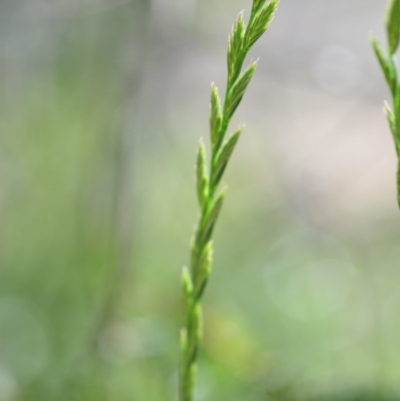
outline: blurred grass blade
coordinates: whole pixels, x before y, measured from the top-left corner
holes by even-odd
[[[384,107],[384,111],[387,117],[389,124],[393,137],[393,139],[395,143],[396,150],[398,157],[400,154],[400,140],[396,125],[396,120],[393,112],[391,108],[387,102],[385,102]]]
[[[395,53],[398,47],[400,38],[400,0],[391,0],[388,7],[387,19],[386,23],[387,27],[387,32],[389,45],[389,49],[391,56]]]
[[[388,56],[386,55],[384,50],[375,35],[371,35],[371,43],[375,52],[377,58],[379,62],[387,82],[393,94],[396,89],[396,85],[395,72],[393,68],[393,65],[390,60]]]

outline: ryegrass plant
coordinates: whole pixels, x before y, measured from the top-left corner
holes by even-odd
[[[242,11],[234,24],[229,40],[227,57],[228,71],[227,86],[223,105],[221,101],[217,87],[213,84],[211,90],[210,121],[210,131],[211,155],[209,169],[207,165],[206,147],[202,138],[199,144],[196,167],[198,200],[200,209],[200,217],[191,244],[191,259],[190,268],[184,268],[182,275],[186,314],[185,326],[181,331],[181,359],[179,401],[192,401],[194,397],[194,391],[196,379],[196,367],[197,355],[202,336],[202,311],[201,302],[211,271],[213,252],[212,234],[223,204],[226,193],[226,186],[220,187],[222,177],[237,143],[242,133],[241,126],[226,139],[226,135],[233,115],[239,105],[254,74],[257,66],[257,61],[253,62],[242,71],[247,54],[256,41],[265,33],[274,16],[279,0],[253,0],[250,18],[246,27]]]
[[[374,34],[371,37],[371,42],[378,60],[383,72],[391,93],[392,99],[392,107],[385,101],[384,110],[387,117],[394,141],[398,160],[397,179],[397,201],[400,208],[400,74],[397,61],[395,54],[399,46],[400,38],[400,0],[390,0],[387,8],[386,25],[388,48],[386,52]]]

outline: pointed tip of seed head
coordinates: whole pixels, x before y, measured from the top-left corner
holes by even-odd
[[[369,32],[369,39],[371,43],[372,41],[372,43],[377,41],[377,38],[374,32],[372,30],[370,31]]]
[[[255,71],[257,69],[258,65],[259,57],[258,59],[251,61],[248,67],[248,70],[252,70]]]
[[[222,183],[222,185],[221,192],[220,192],[223,197],[225,196],[228,190],[228,185],[226,183]]]
[[[274,5],[273,6],[275,7],[275,10],[278,6],[280,2],[280,0],[271,0],[270,3]]]
[[[383,106],[382,110],[385,114],[389,111],[391,111],[391,108],[389,103],[385,100]]]
[[[214,96],[216,92],[217,94],[218,92],[218,87],[214,81],[211,84],[211,91]]]

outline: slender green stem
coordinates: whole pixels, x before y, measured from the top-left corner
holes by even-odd
[[[251,15],[246,28],[242,12],[238,16],[229,39],[228,56],[228,75],[225,99],[222,108],[217,88],[213,84],[211,94],[210,123],[211,155],[209,168],[207,165],[206,150],[203,140],[200,141],[197,159],[197,188],[200,210],[200,215],[191,244],[191,258],[190,269],[184,268],[182,275],[185,305],[185,324],[181,332],[181,357],[179,401],[193,401],[196,381],[196,368],[197,356],[202,337],[203,329],[201,300],[211,272],[213,251],[212,234],[226,194],[226,188],[219,189],[222,177],[242,132],[241,126],[226,140],[226,136],[233,114],[240,103],[256,69],[257,63],[253,62],[242,72],[243,67],[248,51],[267,29],[276,11],[278,0],[253,0]]]

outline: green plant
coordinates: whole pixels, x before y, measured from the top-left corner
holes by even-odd
[[[257,61],[253,62],[242,72],[243,65],[247,54],[256,41],[260,38],[267,29],[274,16],[279,0],[253,0],[250,18],[247,27],[244,20],[243,13],[240,13],[233,27],[229,40],[227,60],[228,64],[228,72],[227,87],[223,106],[221,103],[217,87],[213,84],[211,91],[210,125],[211,158],[208,170],[205,143],[200,139],[197,160],[197,188],[198,198],[201,214],[191,244],[191,259],[190,268],[184,268],[182,275],[186,313],[186,322],[181,335],[180,401],[192,401],[194,397],[194,391],[196,379],[196,365],[197,355],[202,335],[202,317],[201,300],[211,271],[213,247],[212,236],[214,227],[222,207],[226,192],[226,186],[219,190],[219,185],[228,163],[242,132],[242,127],[238,128],[229,138],[225,139],[232,116],[240,103],[257,67]]]
[[[400,38],[400,0],[390,0],[387,9],[386,25],[388,44],[388,51],[386,52],[378,40],[375,35],[371,35],[371,42],[391,92],[393,105],[391,109],[389,104],[385,102],[384,110],[389,122],[390,128],[394,139],[396,152],[398,160],[397,181],[397,200],[400,208],[400,77],[399,70],[395,54],[399,46]]]

